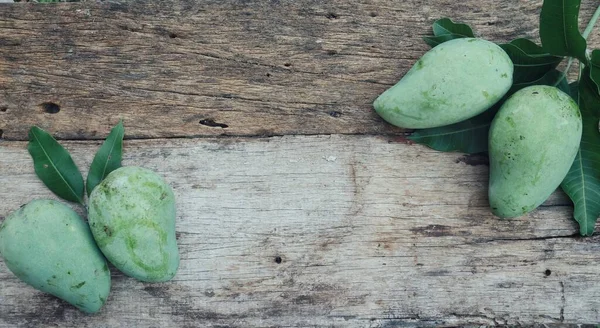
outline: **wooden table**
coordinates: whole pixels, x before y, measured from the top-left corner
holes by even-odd
[[[172,282],[154,284],[137,282],[113,269],[113,289],[105,307],[97,315],[84,315],[68,304],[24,285],[0,261],[0,326],[85,327],[382,327],[596,323],[600,321],[600,237],[579,238],[570,201],[559,191],[530,216],[504,221],[490,215],[486,194],[488,169],[484,157],[438,152],[407,142],[404,132],[385,123],[371,110],[374,98],[398,80],[428,47],[420,40],[434,20],[446,16],[472,25],[480,36],[500,43],[519,37],[538,38],[537,23],[541,1],[359,0],[345,1],[285,0],[154,1],[123,3],[73,3],[53,5],[18,4],[0,5],[0,219],[34,198],[55,198],[36,178],[26,147],[27,131],[33,123],[47,129],[71,151],[77,164],[85,173],[97,148],[119,118],[125,119],[126,133],[124,164],[156,169],[174,188],[177,198],[177,234],[182,259],[180,270]],[[598,1],[583,0],[582,21],[586,23]],[[599,47],[598,33],[591,34],[590,44]]]

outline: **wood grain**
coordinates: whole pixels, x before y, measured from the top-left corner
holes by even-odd
[[[594,324],[600,322],[599,237],[578,238],[570,201],[558,191],[542,206],[526,217],[503,221],[490,215],[486,200],[487,169],[485,157],[436,152],[406,142],[403,131],[387,125],[372,112],[371,104],[375,97],[398,80],[428,48],[421,40],[433,21],[446,16],[472,25],[480,37],[501,43],[521,36],[537,39],[537,22],[541,1],[360,0],[180,1],[137,1],[125,2],[88,2],[51,5],[20,4],[0,5],[0,220],[32,198],[55,198],[36,178],[25,144],[29,127],[35,123],[58,138],[74,140],[65,143],[85,173],[101,140],[120,117],[126,121],[125,165],[140,165],[156,170],[172,184],[178,198],[177,235],[182,258],[180,271],[172,282],[157,284],[140,283],[113,270],[113,288],[107,304],[99,314],[87,317],[67,304],[24,285],[0,261],[0,327],[366,327],[375,328],[484,325],[539,325]],[[589,19],[598,1],[583,0],[581,26]],[[591,33],[589,46],[600,47],[599,33]]]
[[[599,238],[577,238],[577,227],[571,217],[572,208],[563,193],[555,193],[543,206],[526,217],[503,221],[491,215],[486,200],[488,167],[477,157],[431,151],[425,147],[398,142],[397,138],[370,136],[287,136],[267,138],[221,138],[126,141],[124,164],[145,166],[161,173],[173,187],[178,200],[177,233],[182,259],[180,271],[172,282],[157,284],[141,283],[113,271],[113,289],[107,304],[97,316],[86,316],[65,303],[25,286],[0,263],[0,326],[125,327],[399,327],[413,326],[514,325],[594,323],[600,321],[600,288],[598,282],[600,255]],[[53,197],[36,178],[24,142],[0,142],[0,184],[3,197],[0,214],[5,215],[31,199]],[[99,142],[83,141],[65,143],[80,168],[88,167]]]
[[[253,2],[244,0],[200,1],[178,0],[165,3],[157,1],[133,1],[129,3],[93,2],[49,6],[22,4],[0,6],[0,133],[5,140],[26,140],[28,128],[35,123],[63,139],[99,139],[104,137],[120,117],[126,120],[128,138],[154,138],[227,135],[262,136],[297,134],[400,134],[404,132],[386,124],[374,114],[370,103],[382,92],[398,80],[428,48],[421,39],[436,19],[446,16],[472,25],[480,36],[498,42],[505,42],[518,37],[537,38],[537,23],[541,1],[458,1],[442,0],[425,2],[418,0],[290,1],[278,0]],[[596,4],[593,0],[582,3],[582,21],[586,22]],[[54,114],[45,113],[44,103],[58,104],[60,111]],[[591,37],[591,45],[599,45],[597,35]]]

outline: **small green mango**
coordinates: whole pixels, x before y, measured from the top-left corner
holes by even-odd
[[[462,38],[445,42],[433,48],[420,58],[399,82],[383,93],[374,101],[374,109],[384,120],[397,127],[416,129],[437,127],[456,123],[473,117],[485,111],[502,98],[512,85],[513,71],[513,63],[507,54],[498,45],[485,40],[474,38]]]
[[[68,206],[53,200],[34,200],[9,215],[0,226],[0,254],[9,269],[21,280],[39,290],[53,295],[68,302],[83,311],[89,313],[97,312],[104,304],[108,296],[111,284],[110,273],[105,259],[97,247],[87,224]]]
[[[175,232],[175,201],[172,189],[159,175],[150,170],[138,167],[121,167],[108,175],[92,192],[89,199],[89,209],[88,218],[93,235],[100,249],[111,263],[125,274],[142,281],[153,282],[167,281],[174,277],[179,265],[179,255]]]
[[[531,211],[543,203],[560,184],[570,169],[578,150],[582,133],[581,115],[577,105],[570,96],[554,87],[548,86],[531,86],[518,91],[505,102],[493,120],[489,133],[490,178],[489,183],[489,202],[494,214],[503,218],[518,217]]]

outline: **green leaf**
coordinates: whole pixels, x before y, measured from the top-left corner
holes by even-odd
[[[462,38],[466,37],[461,35],[455,34],[444,34],[446,35],[432,36],[426,36],[422,38],[424,39],[425,43],[432,47],[434,47],[438,45],[447,41],[448,41],[455,39]]]
[[[598,130],[599,118],[597,110],[600,106],[597,91],[593,88],[589,88],[590,81],[582,82],[590,79],[584,73],[581,84],[573,83],[572,97],[578,102],[583,120],[583,132],[579,150],[571,167],[561,186],[574,203],[574,218],[579,224],[581,236],[589,236],[593,234],[596,221],[600,215],[600,134]]]
[[[510,57],[514,65],[513,83],[522,83],[534,81],[542,77],[548,72],[556,68],[563,58],[558,56],[551,55],[544,51],[540,46],[529,40],[520,38],[522,39],[516,39],[506,44],[501,44],[500,46]]]
[[[577,58],[584,63],[588,63],[585,54],[587,45],[585,39],[581,34],[578,28],[578,19],[580,4],[580,0],[544,0],[540,17],[540,35],[543,49],[550,54],[561,56],[569,56]]]
[[[76,202],[83,204],[84,186],[82,175],[66,149],[61,146],[52,136],[42,129],[36,126],[32,126],[29,132],[29,137],[28,150],[33,159],[35,172],[45,185],[54,193],[58,196],[66,200]]]
[[[600,95],[597,86],[591,78],[590,69],[586,67],[583,71],[581,77],[579,81],[579,85],[578,89],[580,98],[587,104],[592,104],[588,105],[588,109],[595,115],[600,117]]]
[[[408,138],[417,143],[426,145],[433,149],[446,152],[455,151],[471,154],[483,152],[487,151],[488,145],[488,133],[491,122],[499,108],[498,104],[485,112],[479,115],[465,121],[446,126],[415,131]]]
[[[121,120],[111,131],[105,141],[96,154],[90,168],[87,178],[86,188],[88,196],[90,195],[92,191],[109,173],[118,168],[121,167],[122,153],[122,145],[124,134],[123,122]]]
[[[597,49],[592,51],[590,63],[590,77],[591,79],[595,84],[598,91],[596,92],[600,93],[600,50]]]
[[[474,37],[474,34],[472,30],[468,25],[460,23],[454,23],[451,19],[447,18],[443,18],[434,22],[433,27],[433,32],[435,36],[445,35],[448,34],[452,34],[459,35],[463,37]]]
[[[474,37],[473,31],[468,25],[460,23],[455,23],[448,18],[441,18],[443,19],[436,20],[433,24],[433,36],[426,36],[422,38],[429,46],[434,47],[444,42],[449,41],[455,39],[469,37]]]
[[[569,85],[564,74],[556,69],[552,69],[554,70],[549,71],[544,75],[540,78],[534,81],[522,83],[515,83],[511,88],[507,94],[512,94],[523,88],[534,85],[545,85],[554,86],[558,88],[567,93],[570,93]]]
[[[492,121],[496,113],[507,98],[517,91],[525,87],[533,85],[551,85],[568,90],[568,84],[563,74],[557,70],[553,69],[537,80],[532,82],[518,84],[514,84],[504,97],[496,104],[485,112],[479,115],[465,121],[446,126],[434,128],[418,130],[407,138],[417,143],[426,145],[435,150],[448,152],[451,151],[456,151],[470,154],[483,152],[487,151],[488,143],[488,132]]]

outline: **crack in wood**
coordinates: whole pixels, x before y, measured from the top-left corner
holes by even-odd
[[[566,303],[565,292],[565,288],[563,280],[558,283],[560,284],[561,294],[561,299],[560,318],[560,322],[564,322],[564,312]]]

